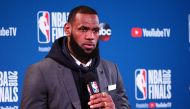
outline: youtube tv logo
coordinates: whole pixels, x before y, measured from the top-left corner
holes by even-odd
[[[131,36],[134,38],[142,38],[140,37],[147,38],[153,37],[156,38],[169,38],[170,37],[171,29],[169,28],[144,28],[138,27],[134,27],[132,28],[131,29]]]
[[[142,36],[142,31],[143,33],[142,28],[139,28],[135,27],[131,29],[131,36],[135,38],[143,37]]]

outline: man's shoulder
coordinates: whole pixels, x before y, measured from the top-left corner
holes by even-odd
[[[108,60],[101,58],[100,60],[100,64],[110,66],[115,66],[116,64],[109,60]]]
[[[57,62],[50,58],[45,58],[29,66],[29,69],[36,69],[40,70],[40,69],[44,70],[48,70],[51,69],[56,66],[56,67],[60,65],[57,63]]]
[[[106,71],[110,73],[114,73],[118,71],[117,65],[111,61],[103,59],[100,59],[100,63],[99,68],[102,68]]]
[[[26,76],[28,77],[32,77],[30,78],[35,77],[36,77],[40,75],[44,75],[43,76],[45,75],[47,77],[53,76],[53,74],[55,74],[59,68],[63,68],[59,66],[61,66],[61,65],[52,59],[50,58],[45,58],[40,61],[37,61],[39,62],[33,64],[28,67],[26,71]]]

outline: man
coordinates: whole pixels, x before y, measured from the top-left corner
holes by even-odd
[[[21,109],[87,109],[91,108],[116,109],[114,108],[123,109],[130,109],[129,105],[127,95],[126,97],[121,77],[115,64],[104,60],[99,57],[98,41],[99,37],[99,19],[96,11],[90,7],[84,6],[80,6],[73,9],[70,13],[68,19],[68,23],[65,24],[64,30],[67,36],[57,39],[54,43],[48,55],[43,60],[38,63],[33,65],[28,69],[24,83],[23,93],[22,98],[21,105]],[[99,86],[101,92],[94,94],[90,96],[86,86],[90,82],[95,82],[94,86]]]

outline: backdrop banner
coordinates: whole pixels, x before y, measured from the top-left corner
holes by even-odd
[[[129,100],[132,109],[158,108],[167,109],[189,109],[190,91],[190,0],[114,0],[110,1],[106,0],[31,0],[1,0],[0,7],[0,74],[0,109],[19,109],[22,93],[23,83],[26,71],[29,66],[43,59],[47,54],[55,40],[60,37],[64,37],[64,24],[66,23],[70,10],[75,7],[81,5],[86,5],[95,9],[99,14],[101,24],[100,25],[100,53],[103,58],[111,61],[117,64],[121,73]]]

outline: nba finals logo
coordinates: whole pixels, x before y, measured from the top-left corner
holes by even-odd
[[[54,12],[42,11],[38,11],[37,16],[37,34],[38,46],[39,44],[38,49],[38,51],[41,52],[48,52],[51,48],[52,45],[55,40],[61,37],[65,36],[64,30],[64,26],[67,21],[67,20],[69,13],[70,12]]]
[[[19,81],[18,83],[19,77],[19,72],[16,70],[10,70],[2,71],[1,69],[0,74],[0,109],[19,109],[17,104],[18,104],[20,98],[19,97]]]
[[[136,103],[136,108],[171,108],[172,106],[171,100],[172,96],[172,92],[171,91],[172,87],[171,86],[172,82],[171,79],[171,70],[169,69],[136,69],[135,72],[135,96],[136,100],[139,100]]]
[[[41,43],[49,43],[50,41],[50,17],[49,12],[45,11],[39,11],[37,15],[38,27],[38,42]]]
[[[190,14],[188,14],[187,18],[188,16],[188,41],[189,43],[190,44]],[[190,53],[190,46],[189,44],[188,51],[189,50]]]
[[[135,82],[136,86],[135,87],[135,96],[137,100],[145,100],[147,97],[147,73],[145,69],[136,69],[135,74],[135,79],[136,77]]]

